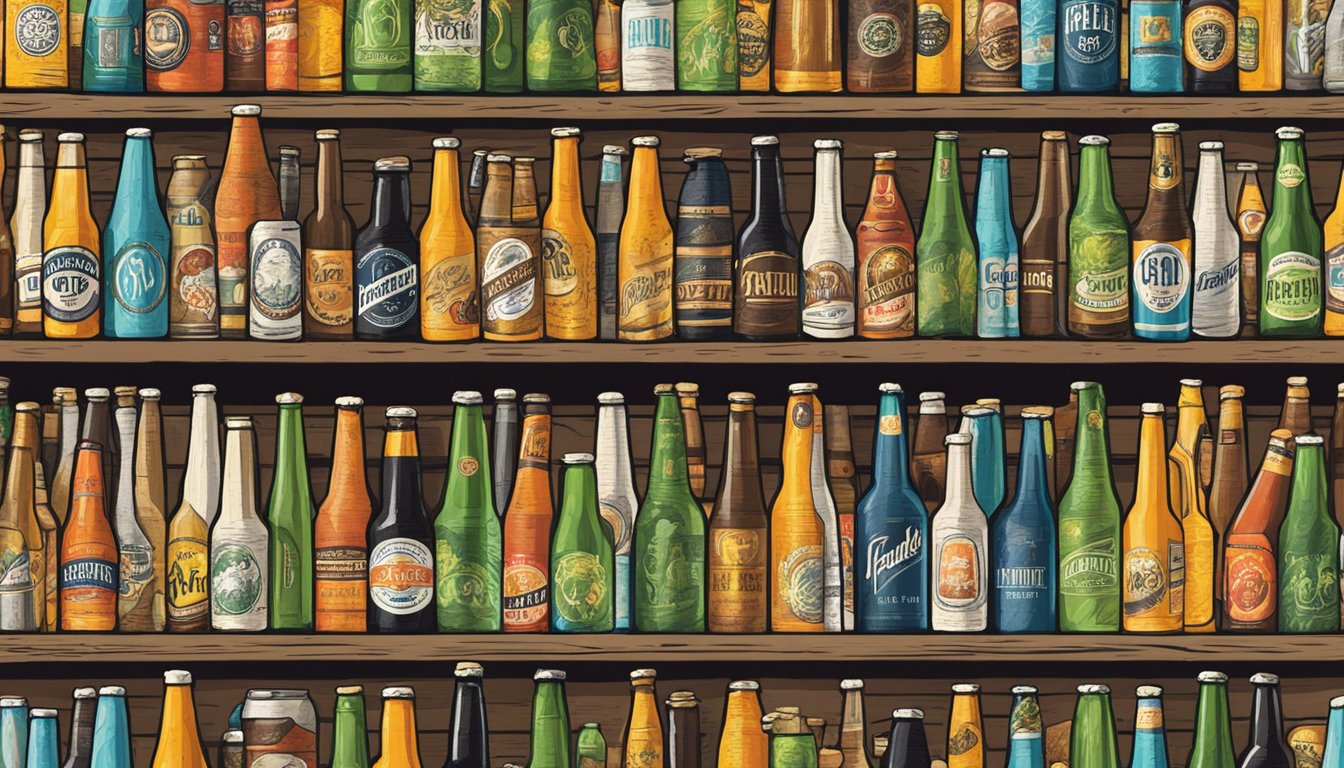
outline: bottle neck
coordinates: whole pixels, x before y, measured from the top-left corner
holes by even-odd
[[[219,470],[219,446],[217,414],[214,396],[210,394],[196,394],[193,399],[188,456],[184,479],[184,500],[206,521],[211,520],[215,510],[210,508],[216,500],[212,498],[210,478]]]
[[[1198,202],[1198,209],[1206,209],[1218,212],[1220,217],[1226,220],[1227,205],[1226,184],[1222,152],[1215,150],[1202,150],[1200,156],[1196,198]]]
[[[970,460],[972,446],[968,443],[946,445],[947,457],[946,483],[944,507],[955,509],[961,506],[979,506],[974,496]]]
[[[595,467],[590,463],[566,465],[563,477],[563,494],[561,513],[561,519],[570,524],[582,524],[587,521],[598,526],[595,503],[597,498]]]
[[[639,146],[633,151],[630,187],[627,212],[643,215],[654,214],[654,218],[658,218],[657,212],[665,211],[657,149],[653,147]]]
[[[85,448],[77,452],[74,479],[69,490],[70,500],[70,519],[67,523],[67,530],[77,530],[86,526],[93,525],[95,520],[105,519],[105,489],[102,465],[103,450]],[[81,527],[70,529],[70,524]]]
[[[74,766],[88,763],[91,757],[95,716],[97,704],[97,698],[81,698],[75,700],[72,714],[66,765]]]
[[[125,205],[138,206],[148,205],[151,200],[157,206],[157,184],[154,165],[154,156],[151,140],[146,137],[129,137],[125,143],[116,196],[117,200],[124,200]]]
[[[4,499],[0,509],[0,519],[4,520],[8,526],[24,531],[34,512],[35,485],[33,451],[27,446],[13,446],[5,481]],[[29,550],[38,549],[37,542],[27,542]]]
[[[497,161],[488,163],[486,184],[483,191],[478,220],[478,226],[508,227],[512,221],[513,175],[510,163]]]
[[[1238,397],[1225,397],[1220,402],[1218,428],[1220,432],[1234,432],[1240,437],[1245,429],[1243,401]]]
[[[1207,417],[1200,388],[1195,386],[1182,385],[1178,399],[1177,443],[1185,447],[1192,454],[1201,430],[1207,423]]]
[[[813,216],[818,220],[827,219],[837,223],[844,224],[843,207],[841,200],[842,188],[841,153],[840,149],[821,149],[816,152],[815,160]]]
[[[778,148],[774,146],[764,148],[758,147],[753,150],[753,185],[752,212],[755,219],[778,219],[782,214],[783,202],[780,197],[779,160]]]
[[[980,166],[980,189],[976,197],[976,214],[977,230],[986,229],[986,224],[996,232],[1002,232],[1011,216],[1008,182],[1008,161],[1006,157],[992,156],[982,156]]]
[[[647,495],[666,495],[689,494],[689,480],[685,450],[685,432],[677,397],[671,393],[658,395],[655,416],[653,446],[651,456]]]
[[[134,526],[135,498],[134,487],[135,481],[134,460],[137,415],[134,405],[116,407],[114,414],[119,452],[118,459],[115,512],[119,534],[125,536]],[[122,541],[123,545],[131,542]]]
[[[382,491],[384,522],[391,523],[399,519],[402,510],[402,502],[408,499],[418,506],[422,497],[417,432],[414,421],[389,426],[385,434],[383,454]]]
[[[1044,208],[1052,212],[1055,217],[1067,215],[1071,187],[1069,175],[1067,142],[1058,140],[1043,140],[1041,146],[1041,159],[1038,173],[1037,210]]]
[[[452,221],[465,220],[461,199],[460,161],[458,150],[449,148],[435,149],[432,174],[431,215],[443,216]]]
[[[375,175],[375,179],[370,223],[372,227],[402,230],[406,227],[409,216],[409,202],[406,198],[406,173],[398,171],[377,171]]]
[[[333,749],[331,768],[366,768],[370,765],[366,732],[367,725],[362,694],[339,696],[335,707]]]
[[[398,768],[419,768],[420,764],[414,706],[412,701],[407,699],[386,699],[383,703],[381,734],[382,753],[378,761],[382,765]]]
[[[1073,477],[1081,479],[1090,477],[1108,486],[1112,485],[1107,443],[1105,403],[1100,386],[1091,386],[1082,390],[1077,396],[1077,402]]]
[[[255,447],[252,430],[232,428],[226,431],[225,459],[223,472],[220,519],[236,525],[256,519],[256,498]]]
[[[910,484],[906,418],[903,392],[889,392],[881,394],[873,458],[873,486],[902,488]]]
[[[112,757],[110,768],[132,768],[128,714],[124,696],[101,696],[97,699],[92,752],[101,758]]]
[[[306,482],[307,476],[306,448],[303,421],[302,408],[301,404],[284,404],[279,407],[279,416],[278,420],[275,471],[276,478],[291,478]]]
[[[1169,510],[1167,470],[1165,452],[1165,427],[1163,414],[1144,414],[1141,423],[1135,499],[1134,507],[1155,507],[1159,513]]]
[[[1023,419],[1022,434],[1016,488],[1016,494],[1018,499],[1035,498],[1043,498],[1048,504],[1049,498],[1044,438],[1044,420],[1036,418]]]
[[[342,159],[339,140],[334,139],[322,139],[318,143],[317,182],[316,211],[319,218],[343,207]]]
[[[176,753],[165,756],[169,759],[162,762],[166,765],[175,760],[180,760],[179,765],[205,765],[203,761],[194,764],[188,756],[202,754],[192,690],[189,685],[170,685],[165,688],[159,740],[159,746],[167,745]]]
[[[552,183],[550,205],[557,205],[574,217],[583,218],[583,199],[582,194],[578,137],[562,137],[553,140]]]
[[[865,768],[869,763],[866,752],[867,732],[863,692],[859,690],[849,690],[844,693],[842,707],[842,719],[839,746],[847,765],[854,761],[850,768]]]
[[[1108,147],[1104,145],[1085,145],[1080,154],[1080,189],[1078,199],[1078,206],[1101,205],[1110,206],[1113,201],[1113,187]]]
[[[88,186],[84,147],[82,143],[69,142],[60,144],[58,151],[57,163],[52,183],[51,198],[52,202],[59,201],[75,216],[89,211]]]
[[[1183,169],[1180,142],[1176,134],[1162,133],[1154,135],[1150,166],[1150,173],[1145,213],[1157,205],[1174,207],[1184,215]]]
[[[730,407],[725,434],[725,444],[722,477],[716,497],[720,501],[714,510],[726,509],[729,516],[740,512],[751,513],[760,513],[764,511],[761,490],[756,416],[754,406],[735,402]]]
[[[330,483],[328,492],[329,498],[358,500],[367,503],[367,485],[362,414],[358,407],[339,407],[337,413]]]
[[[1286,213],[1291,210],[1298,215],[1310,215],[1314,221],[1314,212],[1311,208],[1311,198],[1304,144],[1301,139],[1279,140],[1275,173],[1274,206],[1276,212],[1282,210]]]
[[[1291,496],[1295,506],[1299,498],[1306,503],[1301,506],[1305,509],[1309,509],[1317,515],[1329,519],[1330,512],[1326,504],[1326,476],[1323,446],[1316,444],[1298,444],[1294,460],[1295,467],[1293,472]],[[1314,500],[1319,503],[1312,504],[1307,500]]]
[[[1250,728],[1250,744],[1260,747],[1282,746],[1284,742],[1282,713],[1279,687],[1276,685],[1258,684],[1254,687]]]
[[[790,395],[786,413],[787,420],[781,453],[782,475],[780,498],[788,498],[794,501],[803,500],[812,503],[812,490],[811,469],[813,445],[813,423],[817,417],[814,398],[811,393]]]
[[[925,220],[937,218],[962,218],[964,214],[959,162],[958,147],[956,140],[938,139],[935,144],[932,170],[930,176],[928,200],[925,209]]]

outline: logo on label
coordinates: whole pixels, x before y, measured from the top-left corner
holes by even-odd
[[[1282,186],[1288,188],[1294,188],[1298,186],[1305,180],[1306,176],[1305,172],[1300,165],[1293,163],[1284,163],[1279,168],[1276,175],[1277,182]]]
[[[977,601],[981,594],[981,580],[979,548],[973,540],[964,536],[954,535],[947,538],[938,552],[938,561],[936,565],[937,583],[936,597],[939,603],[945,607],[953,608],[969,605]]]
[[[413,539],[399,537],[386,540],[375,545],[369,559],[369,586],[371,598],[380,609],[396,615],[408,615],[419,611],[432,603],[434,583],[434,566],[431,553],[424,544]]]
[[[148,67],[157,71],[170,71],[177,68],[185,59],[190,48],[190,34],[186,19],[178,10],[168,7],[161,7],[147,11],[145,18],[145,62]]]
[[[1243,71],[1255,71],[1259,66],[1259,22],[1255,16],[1248,14],[1240,17],[1237,24],[1237,54],[1238,68]]]
[[[96,256],[89,249],[79,246],[66,246],[53,249],[44,256],[42,267],[43,301],[45,314],[59,321],[73,323],[90,318],[100,305],[100,285],[99,264]]]
[[[352,255],[350,251],[342,250],[306,249],[307,266],[306,301],[309,314],[324,325],[337,326],[351,322],[353,309],[352,270]]]
[[[1018,2],[989,2],[984,5],[979,21],[978,49],[981,59],[992,70],[1000,72],[1008,71],[1020,62],[1020,41],[1018,11]]]
[[[1110,536],[1087,544],[1065,555],[1060,562],[1060,593],[1065,594],[1088,596],[1096,595],[1103,590],[1108,590],[1116,584],[1118,572],[1117,565],[1116,540]]]
[[[303,281],[301,259],[299,252],[293,243],[283,238],[269,238],[259,243],[252,256],[252,306],[263,316],[273,320],[279,320],[292,317],[298,312],[301,286]]]
[[[924,536],[920,529],[914,526],[907,526],[903,538],[894,543],[888,535],[873,537],[868,543],[864,578],[872,585],[873,594],[879,594],[904,572],[922,563]]]
[[[17,45],[27,56],[44,57],[54,52],[60,43],[62,31],[60,18],[54,9],[45,5],[35,4],[21,8],[16,15],[14,32]]]
[[[810,400],[801,400],[794,405],[791,414],[791,420],[794,426],[801,429],[805,429],[811,427],[813,416],[813,408]]]
[[[1143,249],[1135,263],[1133,277],[1136,292],[1143,305],[1153,312],[1165,314],[1180,306],[1187,298],[1190,282],[1190,269],[1186,257],[1179,249],[1168,243],[1154,243]]]
[[[211,571],[211,602],[216,612],[228,615],[242,615],[250,611],[258,604],[263,592],[263,574],[250,548],[230,542],[214,549]]]
[[[900,48],[902,42],[899,21],[894,15],[885,13],[875,13],[867,17],[861,22],[857,35],[859,48],[865,55],[876,58],[884,58],[893,54]]]
[[[1116,8],[1114,4],[1092,0],[1067,3],[1061,10],[1065,53],[1073,60],[1082,64],[1093,64],[1101,62],[1114,55],[1117,49],[1116,21]]]
[[[526,241],[516,238],[506,238],[493,243],[483,259],[482,296],[486,319],[493,321],[507,321],[519,319],[533,309],[536,297],[537,265],[531,249]]]
[[[1149,548],[1139,547],[1126,552],[1124,563],[1123,602],[1126,615],[1138,615],[1153,609],[1164,599],[1167,589],[1167,567],[1156,552]]]
[[[1238,224],[1243,238],[1251,240],[1258,240],[1261,233],[1267,217],[1265,211],[1253,209],[1247,209],[1238,214]]]
[[[1251,623],[1267,619],[1274,614],[1277,595],[1277,571],[1273,553],[1261,546],[1229,543],[1227,549],[1226,570],[1227,606],[1229,617],[1236,621]]]
[[[1298,251],[1288,251],[1271,257],[1266,271],[1263,304],[1266,313],[1278,319],[1288,321],[1305,321],[1314,319],[1320,313],[1321,293],[1321,267],[1319,259],[1310,254]]]
[[[160,305],[165,294],[166,288],[164,257],[152,246],[142,241],[125,244],[118,252],[113,259],[112,288],[114,298],[123,309],[135,314],[149,313]]]
[[[1221,70],[1231,63],[1236,50],[1232,40],[1237,21],[1230,12],[1218,6],[1207,5],[1198,8],[1189,14],[1185,21],[1186,26],[1185,47],[1187,61],[1199,70],[1211,72]]]
[[[360,318],[378,327],[392,329],[399,328],[409,321],[418,308],[417,267],[407,255],[398,250],[388,247],[378,247],[363,255],[357,265],[358,299],[358,313]]]
[[[465,477],[470,477],[475,475],[479,469],[479,463],[477,459],[473,457],[467,456],[460,459],[458,465],[459,474]]]
[[[452,606],[493,627],[499,620],[498,605],[492,598],[500,591],[500,579],[499,564],[497,560],[490,564],[463,557],[446,538],[438,538],[436,542],[437,589],[439,606]]]
[[[542,250],[542,259],[544,270],[544,293],[548,296],[564,296],[574,291],[578,283],[572,248],[567,239],[559,231],[548,229],[543,231]]]
[[[556,562],[553,582],[554,600],[558,617],[575,624],[584,625],[595,623],[610,611],[611,594],[607,586],[607,569],[594,554],[587,552],[570,552],[559,557]]]
[[[946,48],[951,34],[951,25],[949,17],[945,14],[942,7],[935,3],[925,3],[918,6],[916,21],[916,48],[918,55],[926,57],[936,56]]]
[[[796,618],[802,622],[816,624],[821,622],[823,610],[823,564],[821,546],[813,544],[796,548],[780,560],[778,567],[782,599]]]

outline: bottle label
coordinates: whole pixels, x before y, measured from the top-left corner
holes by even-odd
[[[306,252],[307,269],[306,294],[306,306],[310,317],[326,326],[341,326],[350,323],[353,318],[353,253],[349,250],[308,248]]]
[[[874,13],[864,18],[860,23],[857,35],[859,47],[863,54],[872,58],[887,58],[901,48],[903,32],[900,21],[895,15],[888,13]]]
[[[172,323],[192,323],[213,324],[218,311],[218,302],[214,247],[210,243],[197,243],[182,245],[174,244],[175,263],[172,273],[176,301],[170,303],[170,307],[181,307],[170,309]],[[173,220],[175,240],[183,239],[183,230],[177,228],[178,220],[184,217],[196,218],[198,205],[193,205],[179,213]]]
[[[1185,46],[1186,60],[1197,69],[1208,72],[1223,70],[1231,63],[1236,50],[1235,40],[1236,20],[1230,10],[1214,5],[1206,5],[1197,8],[1187,15],[1185,22]]]
[[[231,58],[248,58],[258,56],[264,52],[265,37],[263,16],[264,12],[263,3],[250,0],[229,0],[227,4],[228,46],[228,53]]]
[[[1298,322],[1313,320],[1320,314],[1321,294],[1321,267],[1319,258],[1307,253],[1298,251],[1287,251],[1270,257],[1265,276],[1265,289],[1262,301],[1265,312],[1272,317],[1285,321]]]
[[[142,545],[122,545],[119,550],[119,615],[124,616],[132,611],[144,596],[144,591],[154,577],[154,554],[150,547]],[[0,580],[0,592],[4,592],[4,583]]]
[[[1305,172],[1301,166],[1295,163],[1288,162],[1280,165],[1276,171],[1276,180],[1279,185],[1290,189],[1295,188],[1301,184],[1306,178]]]
[[[506,625],[525,627],[531,625],[545,625],[549,596],[547,575],[537,558],[526,555],[512,555],[506,558],[503,574],[504,578],[504,616]]]
[[[62,36],[62,25],[60,16],[52,7],[42,4],[32,4],[20,8],[15,18],[14,38],[18,47],[23,53],[33,57],[45,57],[55,52],[60,44]]]
[[[399,537],[377,543],[369,555],[369,585],[370,597],[379,609],[395,615],[407,615],[419,612],[432,603],[434,592],[434,567],[433,556],[426,545],[414,539]]]
[[[640,237],[630,250],[622,253],[622,261],[627,261],[633,268],[625,281],[620,286],[618,327],[622,334],[631,335],[657,333],[662,327],[671,330],[671,309],[673,292],[671,268],[674,262],[671,237],[665,238],[655,237]]]
[[[1268,540],[1261,536],[1253,537],[1264,540],[1257,544],[1228,541],[1226,555],[1226,605],[1229,618],[1236,622],[1249,624],[1265,621],[1273,616],[1276,608],[1278,587],[1277,570],[1274,554],[1268,547]]]
[[[709,1],[693,3],[680,2],[676,10],[676,23],[680,39],[677,43],[678,73],[681,83],[685,85],[714,88],[731,86],[732,90],[737,90],[738,81],[737,50],[733,40],[736,2]]]
[[[380,71],[398,70],[411,63],[412,52],[409,37],[411,31],[403,20],[404,12],[397,0],[369,0],[360,6],[359,13],[354,21],[355,27],[352,64],[362,69]]]
[[[1070,272],[1074,288],[1071,299],[1072,306],[1085,313],[1107,315],[1127,311],[1129,298],[1128,235],[1123,231],[1094,231],[1087,234],[1070,238]]]
[[[191,34],[186,17],[176,9],[164,6],[148,10],[145,17],[145,64],[149,69],[162,72],[171,71],[179,67],[187,57],[191,41]]]
[[[1239,212],[1237,218],[1238,226],[1244,241],[1258,241],[1267,218],[1266,211],[1259,209],[1248,208]]]
[[[531,248],[524,240],[517,238],[504,238],[494,243],[484,256],[481,293],[486,319],[492,322],[517,320],[532,311],[536,301],[537,263]]]
[[[674,8],[672,0],[645,0],[641,2],[622,6],[621,15],[622,31],[622,87],[627,90],[671,90],[675,87],[674,25]]]
[[[949,766],[959,763],[963,766],[967,766],[972,762],[980,763],[983,747],[981,730],[979,726],[972,722],[961,722],[955,724],[954,729],[950,729],[948,744]],[[964,755],[970,755],[975,759],[971,762],[965,759],[957,760],[950,758],[958,758]]]
[[[474,253],[467,253],[460,257],[446,257],[432,264],[424,275],[424,310],[429,317],[446,318],[450,325],[463,326],[474,326],[480,322],[479,297],[475,286]]]
[[[963,231],[963,237],[956,237],[953,232],[948,232],[946,237],[927,244],[927,249],[922,243],[917,253],[917,294],[920,298],[917,302],[918,328],[921,335],[973,335],[975,331],[975,316],[978,299],[978,268],[975,254],[968,232]]]
[[[887,535],[874,536],[867,542],[865,563],[864,582],[871,586],[872,594],[878,597],[878,602],[903,602],[904,595],[894,594],[889,589],[900,576],[913,568],[922,567],[923,559],[924,536],[920,527],[908,525],[900,538],[896,540]]]
[[[60,594],[64,614],[73,604],[85,608],[81,613],[86,619],[95,613],[106,614],[103,618],[113,619],[115,611],[116,596],[118,589],[117,564],[110,560],[95,557],[74,558],[61,564]]]
[[[553,577],[557,620],[562,620],[577,628],[604,625],[611,615],[612,606],[611,581],[612,575],[596,555],[588,552],[568,552],[557,558]]]
[[[853,327],[855,306],[854,274],[840,262],[832,259],[811,263],[805,270],[805,296],[802,316],[805,327],[821,331],[837,331],[844,332]],[[849,247],[847,242],[835,241],[831,245]]]
[[[1260,65],[1260,29],[1259,20],[1253,15],[1247,13],[1238,19],[1236,31],[1237,48],[1237,62],[1239,70],[1249,72],[1257,71]]]
[[[465,53],[472,58],[478,57],[481,41],[480,0],[417,0],[415,26],[415,57]]]
[[[207,543],[202,539],[191,537],[181,537],[170,540],[167,553],[166,593],[169,618],[176,623],[188,623],[202,619],[209,608],[209,563]]]
[[[712,530],[710,536],[711,554],[708,573],[710,597],[709,604],[711,631],[743,632],[748,631],[764,631],[766,612],[766,578],[765,547],[760,529],[722,528]]]
[[[276,237],[262,240],[253,251],[251,263],[252,307],[259,316],[272,320],[282,320],[295,317],[299,311],[301,288],[303,282],[301,257],[295,244],[287,238]]]
[[[91,250],[80,246],[65,246],[55,248],[47,252],[42,262],[42,277],[44,314],[61,322],[76,323],[91,317],[100,307],[100,272],[98,259]]]
[[[1339,580],[1334,553],[1328,550],[1337,546],[1335,542],[1320,542],[1322,550],[1313,552],[1282,551],[1279,556],[1282,563],[1282,591],[1285,597],[1285,604],[1281,606],[1281,629],[1289,631],[1326,630],[1321,619],[1329,620],[1332,614],[1338,615],[1339,607]]]
[[[1164,725],[1162,707],[1141,704],[1136,708],[1135,731],[1158,731],[1163,729]]]
[[[378,247],[363,255],[356,266],[356,275],[358,287],[358,314],[361,319],[380,328],[395,329],[404,326],[411,318],[418,307],[418,272],[416,264],[404,253],[391,247]]]
[[[1344,242],[1328,250],[1325,255],[1326,259],[1326,272],[1327,280],[1325,296],[1326,308],[1328,312],[1344,313]]]
[[[779,587],[783,601],[797,620],[810,624],[820,624],[823,616],[823,570],[822,547],[817,544],[806,544],[787,553],[778,563]]]
[[[1134,4],[1131,8],[1131,16],[1135,18],[1135,26],[1131,33],[1131,61],[1146,58],[1156,58],[1181,57],[1180,47],[1173,38],[1173,18],[1180,14],[1180,4],[1173,2],[1147,2]]]
[[[1060,591],[1062,595],[1093,596],[1113,590],[1118,580],[1117,555],[1117,540],[1110,536],[1087,542],[1063,555],[1060,565]]]
[[[951,21],[941,4],[931,2],[919,3],[916,18],[916,50],[918,55],[924,57],[935,57],[945,49],[951,37]]]
[[[1012,740],[1038,740],[1042,738],[1043,730],[1043,721],[1038,698],[1032,694],[1021,698],[1012,709],[1010,716],[1010,732]]]
[[[936,568],[937,581],[936,600],[941,607],[952,609],[964,608],[979,601],[982,591],[982,575],[979,549],[975,541],[968,537],[954,534],[944,540],[938,552]]]
[[[1153,610],[1166,599],[1168,588],[1168,564],[1164,563],[1158,552],[1146,547],[1137,547],[1126,552],[1124,560],[1124,608],[1126,616],[1138,616]]]
[[[671,519],[658,526],[658,535],[638,538],[635,543],[640,548],[634,562],[632,602],[639,604],[639,630],[644,631],[701,631],[701,610],[703,606],[705,562],[705,537],[686,530],[683,524]],[[820,559],[818,551],[816,577],[808,592],[820,603],[821,584]],[[685,578],[667,579],[669,573],[684,574]]]
[[[133,242],[125,245],[114,255],[111,273],[113,297],[121,308],[132,314],[147,314],[159,308],[166,293],[166,270],[164,256],[150,244],[143,242]]]
[[[1080,2],[1065,2],[1062,8],[1063,46],[1068,57],[1079,64],[1097,64],[1114,55],[1117,47],[1117,29],[1116,6],[1114,2],[1100,2],[1093,0],[1084,0]]]
[[[798,312],[799,271],[797,258],[781,251],[765,251],[749,254],[742,259],[738,271],[738,322],[741,330],[775,333],[791,333],[796,331]]]
[[[1169,243],[1157,242],[1144,247],[1140,252],[1134,264],[1133,277],[1136,293],[1143,306],[1155,313],[1166,314],[1187,302],[1190,285],[1190,271],[1188,259],[1181,249]]]
[[[368,556],[367,550],[361,546],[322,546],[314,548],[315,614],[318,631],[363,631],[366,627]]]
[[[737,14],[736,23],[738,46],[739,77],[746,79],[761,74],[770,60],[770,30],[768,24],[755,9],[754,4],[750,10],[740,10]]]
[[[613,532],[614,551],[618,554],[628,554],[631,546],[633,510],[629,510],[624,513],[609,501],[604,499],[599,499],[599,512],[604,520],[610,525]]]
[[[250,546],[239,542],[229,542],[215,547],[211,554],[212,559],[210,596],[213,613],[228,616],[241,616],[251,612],[260,605],[263,599],[265,576]]]
[[[446,608],[460,619],[461,625],[451,628],[455,630],[498,629],[500,621],[500,578],[498,552],[491,556],[490,545],[476,547],[477,552],[472,552],[472,544],[484,541],[484,533],[466,529],[440,533],[436,538],[436,560],[438,603],[441,617]]]
[[[544,294],[549,297],[565,296],[573,292],[578,285],[577,272],[573,255],[573,249],[567,238],[560,231],[548,228],[543,230],[542,247],[542,260],[544,271]]]
[[[94,16],[89,18],[88,23],[95,30],[92,45],[98,68],[109,69],[128,66],[134,49],[138,54],[138,30],[133,31],[126,23],[126,19],[120,19]]]

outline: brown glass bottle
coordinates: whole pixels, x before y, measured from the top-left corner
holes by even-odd
[[[848,0],[847,91],[861,93],[890,92],[911,92],[914,84],[914,0]]]
[[[1255,336],[1259,320],[1259,241],[1268,216],[1258,177],[1258,165],[1253,162],[1238,162],[1235,169],[1242,174],[1236,207],[1236,220],[1241,241],[1240,260],[1240,279],[1243,317],[1242,336]]]
[[[966,92],[999,92],[1020,90],[1021,48],[1019,41],[1019,0],[965,0],[963,26],[963,87]],[[1070,10],[1062,10],[1061,15],[1068,14]]]
[[[675,385],[683,420],[683,427],[685,435],[687,466],[692,494],[703,505],[706,480],[706,451],[705,438],[701,416],[698,406],[699,387],[696,383],[680,382]]]
[[[1131,249],[1132,291],[1132,315],[1135,336],[1145,339],[1171,341],[1184,340],[1190,336],[1190,320],[1193,226],[1186,205],[1182,148],[1179,126],[1173,123],[1160,123],[1153,126],[1153,146],[1146,202],[1142,213],[1134,226]]]
[[[856,244],[858,263],[857,336],[870,339],[908,338],[915,334],[915,234],[910,215],[900,190],[896,175],[897,153],[892,150],[874,153],[873,173],[868,200],[856,231]]]
[[[666,701],[667,715],[666,754],[664,763],[667,768],[700,768],[701,749],[700,745],[701,735],[699,702],[694,693],[690,691],[674,691]]]
[[[709,520],[708,565],[709,592],[708,609],[708,628],[710,632],[741,633],[759,633],[767,630],[767,560],[768,522],[759,464],[754,394],[745,392],[729,393],[729,410],[724,442],[724,458],[713,512]]]
[[[1068,256],[1068,214],[1072,203],[1067,132],[1049,129],[1041,134],[1038,184],[1033,212],[1023,232],[1020,260],[1020,328],[1022,336],[1039,338],[1064,334],[1068,291],[1063,289],[1067,282]]]
[[[1290,431],[1278,429],[1271,434],[1263,463],[1247,496],[1228,528],[1224,541],[1223,612],[1223,630],[1237,632],[1273,632],[1277,626],[1278,573],[1276,564],[1279,530],[1286,512],[1291,483],[1294,445]]]
[[[339,130],[328,129],[316,131],[318,150],[316,190],[316,206],[303,223],[302,240],[304,251],[304,300],[303,329],[306,337],[312,339],[352,339],[354,331],[354,282],[353,249],[354,226],[343,200],[342,169]]]
[[[1289,430],[1293,436],[1314,432],[1313,421],[1310,409],[1310,394],[1307,377],[1303,376],[1288,377],[1286,383],[1287,387],[1277,428]]]
[[[533,208],[534,226],[525,227],[514,221],[514,183],[513,158],[507,155],[493,154],[488,156],[487,179],[479,210],[477,234],[477,264],[481,285],[482,332],[486,341],[527,341],[541,339],[543,309],[540,262],[540,227],[535,221],[535,202]]]
[[[1221,537],[1234,516],[1238,507],[1246,493],[1250,473],[1245,431],[1245,421],[1242,401],[1245,394],[1244,387],[1237,385],[1225,385],[1219,392],[1220,406],[1213,459],[1212,482],[1210,489],[1208,509],[1215,533]]]
[[[944,394],[940,392],[923,392],[919,397],[920,402],[911,459],[911,471],[917,489],[929,512],[935,511],[944,501],[947,462],[944,447],[944,440],[948,433],[948,423]]]
[[[768,340],[797,337],[800,328],[799,277],[801,270],[801,252],[787,213],[783,169],[778,138],[774,136],[760,136],[752,138],[753,186],[751,214],[738,236],[737,260],[734,268],[735,290],[734,330],[741,337],[753,340]]]

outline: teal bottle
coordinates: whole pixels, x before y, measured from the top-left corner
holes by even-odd
[[[1013,701],[1010,713],[1010,737],[1008,752],[1007,768],[1045,768],[1045,760],[1043,744],[1043,722],[1037,688],[1029,685],[1022,685],[1012,688]]]
[[[59,733],[57,711],[53,709],[33,708],[30,713],[26,758],[25,762],[18,764],[21,768],[59,768]]]
[[[104,334],[110,338],[162,338],[168,334],[167,258],[170,248],[170,230],[158,192],[151,130],[146,128],[132,128],[127,131],[117,189],[104,233],[102,251],[107,261],[104,303]]]
[[[1330,700],[1324,751],[1322,762],[1322,768],[1344,768],[1344,696],[1338,696]]]
[[[268,568],[270,625],[273,630],[311,631],[314,620],[314,580],[313,520],[316,512],[312,499],[307,462],[302,410],[303,397],[295,393],[284,393],[276,397],[279,410],[273,479],[267,513],[267,524],[269,529]]]
[[[593,454],[567,452],[564,456],[563,493],[559,517],[553,534],[550,559],[551,589],[551,627],[556,632],[611,632],[614,628],[614,547],[611,526],[600,516]]]
[[[1019,241],[1013,218],[1010,178],[1010,152],[1001,148],[982,149],[980,164],[974,224],[978,248],[978,283],[977,334],[980,338],[1015,338],[1020,336],[1019,311]]]
[[[1134,730],[1134,737],[1130,768],[1168,768],[1168,754],[1165,731],[1162,698],[1163,689],[1158,686],[1144,685],[1136,689],[1137,703]]]
[[[27,701],[20,697],[0,697],[0,768],[24,768],[27,749],[29,712]]]
[[[144,0],[90,0],[84,15],[82,77],[82,90],[89,92],[137,93],[144,91],[144,61],[141,32],[144,19]]]
[[[98,691],[92,746],[89,768],[133,768],[128,714],[125,688],[118,686],[106,686]]]
[[[959,432],[972,435],[971,473],[974,495],[977,502],[987,516],[992,516],[1002,503],[1006,493],[1006,463],[1002,415],[992,407],[972,407],[964,410]]]

